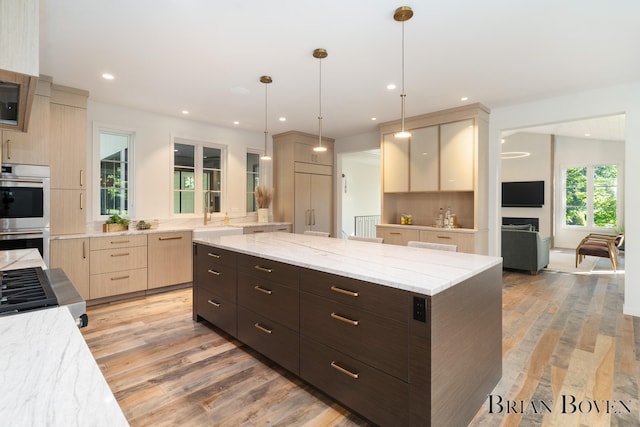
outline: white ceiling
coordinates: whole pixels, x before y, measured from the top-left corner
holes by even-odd
[[[405,23],[407,116],[478,102],[492,108],[589,89],[636,81],[640,75],[638,44],[640,37],[640,0],[455,0],[411,1],[363,0],[160,0],[41,0],[40,72],[53,77],[56,83],[88,90],[92,100],[177,116],[186,108],[190,119],[226,126],[256,131],[264,130],[264,86],[258,79],[264,73],[274,78],[269,90],[269,129],[271,133],[293,130],[317,133],[319,60],[312,57],[314,48],[327,48],[329,56],[322,61],[323,134],[336,138],[377,130],[377,123],[400,118],[401,24],[391,18],[396,7],[409,4],[415,16]],[[115,81],[106,81],[100,77],[105,71],[115,75]],[[385,89],[388,83],[397,83],[397,90]]]

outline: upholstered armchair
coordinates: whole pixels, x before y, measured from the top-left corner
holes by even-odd
[[[529,271],[531,275],[535,275],[541,270],[549,264],[550,242],[550,238],[541,238],[538,232],[532,230],[530,225],[502,225],[502,247],[503,267],[509,269],[513,269]]]
[[[614,273],[617,269],[619,248],[624,243],[624,235],[620,234],[616,236],[592,233],[584,237],[576,249],[576,267],[583,261],[585,256],[595,256],[610,259]]]

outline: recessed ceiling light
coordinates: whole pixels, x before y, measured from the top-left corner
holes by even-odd
[[[233,124],[235,125],[239,125],[240,122],[238,121],[234,121]]]
[[[287,120],[286,117],[280,117],[279,120],[281,122],[285,122]]]
[[[372,121],[376,121],[378,119],[376,117],[372,117],[371,119]]]
[[[589,137],[592,135],[589,133],[585,133],[584,135],[585,137]]]
[[[108,73],[103,73],[102,76],[103,79],[108,80],[113,80],[114,78],[114,76],[112,74]]]
[[[396,85],[392,83],[390,84],[388,84],[387,87],[388,90],[392,90],[396,89]]]
[[[461,101],[467,101],[468,99],[468,97],[464,96],[466,97],[461,97]]]
[[[189,111],[187,110],[182,110],[182,114],[184,115],[188,115],[189,113]]]

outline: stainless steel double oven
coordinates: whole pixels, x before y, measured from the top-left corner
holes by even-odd
[[[50,174],[48,166],[10,164],[3,163],[1,168],[0,181],[0,250],[15,249],[37,248],[48,266],[49,264],[49,238],[50,216]]]

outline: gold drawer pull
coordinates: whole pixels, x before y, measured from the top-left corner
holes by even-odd
[[[251,232],[254,234],[259,233],[261,233],[266,232],[263,230],[255,230]]]
[[[131,242],[128,240],[121,240],[119,241],[110,241],[111,244],[123,244]]]
[[[332,312],[330,316],[333,318],[352,325],[354,326],[358,326],[359,322],[360,321],[350,319],[346,317],[340,315],[334,312]]]
[[[220,303],[218,303],[210,299],[206,301],[208,302],[208,303],[216,307],[220,307]]]
[[[208,253],[207,255],[217,259],[220,259],[221,257],[220,255],[213,253]]]
[[[112,254],[109,256],[114,257],[116,257],[127,256],[131,254],[127,252],[125,253]]]
[[[440,236],[440,235],[436,237],[439,239],[446,239],[450,240],[452,238],[449,236]]]
[[[116,280],[122,280],[127,279],[131,276],[128,275],[124,276],[113,277],[109,280],[115,281]]]
[[[340,293],[354,297],[358,297],[358,292],[356,292],[348,290],[335,286],[331,286],[330,290]]]
[[[255,265],[254,268],[260,271],[263,271],[268,273],[272,273],[273,270],[268,268],[257,265]]]
[[[220,272],[210,269],[206,271],[208,271],[208,272],[217,276],[220,276],[221,274]]]
[[[391,235],[400,235],[403,233],[397,232],[390,232]]]
[[[169,237],[159,237],[160,242],[161,241],[170,240],[178,240],[184,238],[181,236],[173,236]]]
[[[266,294],[270,295],[273,293],[272,290],[267,289],[262,287],[258,285],[255,285],[254,288],[256,290]]]
[[[354,379],[358,379],[359,378],[359,374],[358,373],[354,373],[338,365],[336,361],[332,361],[330,366]]]
[[[256,328],[263,332],[268,334],[272,334],[273,331],[272,330],[267,328],[263,326],[259,323],[255,323],[254,326]]]

